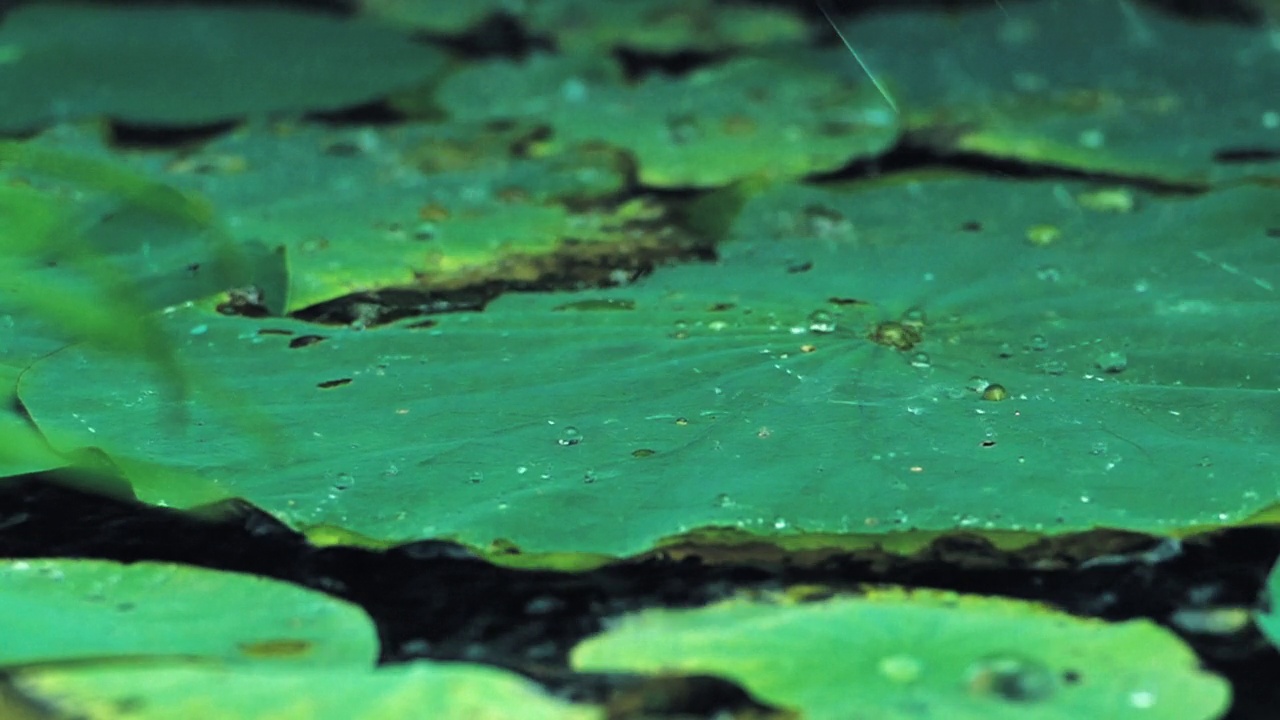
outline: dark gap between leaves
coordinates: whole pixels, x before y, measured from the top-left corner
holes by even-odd
[[[974,175],[1017,180],[1073,180],[1130,187],[1160,195],[1198,195],[1209,190],[1206,186],[1191,183],[1179,184],[1148,177],[1094,172],[1065,167],[994,157],[978,153],[950,151],[936,147],[918,138],[907,136],[886,153],[874,157],[859,159],[831,172],[811,175],[806,180],[812,184],[823,185],[878,178],[889,175],[924,170],[951,170]]]

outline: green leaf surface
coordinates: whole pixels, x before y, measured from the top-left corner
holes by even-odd
[[[569,144],[604,142],[634,155],[639,180],[650,187],[717,187],[749,176],[788,178],[838,169],[851,161],[884,152],[899,138],[897,120],[877,94],[856,92],[825,68],[786,56],[742,58],[701,69],[683,78],[652,76],[631,87],[620,84],[606,66],[585,74],[581,57],[537,55],[521,63],[505,61],[471,65],[442,81],[436,97],[455,120],[484,121],[520,120],[546,123],[558,142]]]
[[[615,4],[583,3],[572,0],[551,0],[529,6],[521,18],[533,31],[556,38],[558,47],[568,51],[586,51],[604,54],[622,48],[643,52],[676,54],[693,52],[718,53],[802,40],[807,36],[807,28],[799,14],[761,4],[722,5],[710,0],[659,0],[652,2]]]
[[[625,184],[624,166],[611,154],[567,152],[544,158],[511,160],[508,148],[521,137],[476,126],[412,124],[381,137],[368,131],[298,128],[281,136],[258,126],[211,141],[195,153],[134,157],[136,170],[208,198],[224,211],[226,231],[255,255],[250,267],[267,268],[284,263],[254,245],[283,246],[288,265],[288,285],[262,269],[267,302],[289,312],[347,295],[394,288],[446,290],[473,284],[532,281],[552,271],[557,253],[627,253],[645,245],[632,231],[649,218],[631,218],[603,202]],[[185,269],[193,254],[187,242],[165,256],[163,247],[151,247],[146,264],[132,264],[153,294],[165,288],[147,274],[150,267]],[[139,222],[115,217],[112,224],[99,230],[105,244],[116,237],[137,237]],[[199,282],[209,269],[177,274],[189,283]]]
[[[473,0],[463,3],[441,3],[436,0],[361,0],[361,12],[391,24],[435,34],[457,35],[476,31],[483,21],[502,14],[521,23],[527,32],[552,39],[557,48],[573,52],[590,51],[604,56],[622,47],[640,52],[677,54],[691,52],[719,53],[766,44],[803,40],[808,27],[796,13],[762,5],[720,5],[711,0],[665,0],[625,3],[584,3],[573,0],[552,0],[521,6],[502,0]]]
[[[1199,670],[1196,655],[1171,633],[1146,620],[1114,624],[1077,618],[1019,601],[947,594],[886,592],[855,599],[841,598],[797,605],[776,605],[737,599],[697,610],[651,610],[627,617],[601,635],[588,639],[572,650],[571,663],[578,671],[709,674],[731,679],[765,702],[798,712],[807,720],[946,718],[957,720],[1016,720],[1031,717],[1047,720],[1158,718],[1162,720],[1209,720],[1220,716],[1229,704],[1230,688],[1222,679]]]
[[[599,711],[553,699],[532,683],[507,672],[484,666],[460,664],[436,664],[424,662],[369,671],[323,668],[160,666],[55,668],[24,671],[13,676],[14,687],[32,699],[65,714],[87,720],[171,720],[175,718],[200,718],[204,720],[439,720],[590,720],[603,717]]]
[[[430,328],[322,329],[289,320],[222,318],[191,308],[169,314],[164,323],[182,341],[181,361],[276,421],[284,433],[270,458],[236,427],[235,411],[199,395],[187,408],[194,424],[176,427],[166,419],[170,406],[141,365],[71,351],[37,363],[18,389],[37,424],[57,449],[98,446],[114,457],[199,472],[297,527],[336,526],[382,541],[451,536],[481,546],[503,537],[529,551],[644,552],[665,536],[711,525],[764,534],[972,529],[1071,532],[1102,526],[1161,533],[1239,521],[1280,498],[1272,447],[1280,429],[1273,408],[1280,338],[1269,330],[1280,263],[1265,229],[1276,226],[1274,190],[1243,188],[1192,198],[1139,197],[1136,212],[1102,215],[1073,201],[1088,185],[957,179],[832,189],[781,186],[749,203],[718,264],[670,267],[631,287],[555,295],[507,295],[480,313],[443,316]],[[1055,228],[1060,237],[1046,244],[1038,229],[1041,225]]]
[[[1280,178],[1280,162],[1273,151],[1280,121],[1273,98],[1280,83],[1280,61],[1271,32],[1262,24],[1188,22],[1157,11],[1156,4],[1087,0],[1037,2],[1006,8],[997,3],[977,3],[961,12],[943,13],[924,7],[873,14],[841,25],[864,59],[897,96],[915,140],[935,148],[1079,169],[1087,172],[1146,177],[1174,183],[1220,182],[1249,177]],[[846,52],[829,53],[829,65],[851,75],[862,71]]]
[[[148,561],[129,565],[99,560],[7,560],[0,563],[0,634],[6,639],[0,650],[0,664],[9,667],[62,661],[95,660],[127,661],[161,657],[186,657],[229,662],[265,661],[360,670],[372,667],[378,655],[378,639],[371,621],[359,607],[296,586],[260,577]]]
[[[53,469],[67,464],[64,458],[50,449],[42,435],[20,414],[10,409],[0,412],[0,478]],[[0,407],[11,408],[16,400],[15,390],[20,369],[0,366]]]
[[[0,114],[0,131],[27,131],[49,123],[103,115],[129,122],[154,125],[207,124],[241,117],[312,110],[330,110],[366,102],[434,77],[442,68],[444,55],[384,26],[277,8],[128,7],[65,3],[31,3],[9,12],[0,34],[0,96],[6,99]]]

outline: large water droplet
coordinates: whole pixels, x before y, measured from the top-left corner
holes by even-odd
[[[972,693],[991,696],[1005,701],[1026,703],[1043,701],[1052,696],[1056,683],[1053,673],[1040,661],[1011,653],[999,653],[984,657],[971,665],[966,675],[966,683]]]
[[[1049,343],[1047,339],[1044,335],[1036,334],[1031,337],[1028,343],[1028,349],[1039,352],[1046,351],[1049,347]]]
[[[931,360],[929,354],[922,352],[916,352],[911,357],[910,362],[912,366],[919,368],[926,368],[931,367]]]
[[[824,310],[816,310],[809,315],[807,319],[809,332],[824,334],[834,332],[837,326],[836,321],[832,314]]]
[[[1094,359],[1095,367],[1102,372],[1116,374],[1124,371],[1127,367],[1128,362],[1126,353],[1118,351],[1111,351],[1102,353]]]
[[[1141,690],[1130,693],[1129,697],[1129,701],[1132,706],[1139,709],[1148,709],[1152,707],[1156,704],[1156,697],[1155,693],[1150,691]]]
[[[579,444],[583,439],[581,432],[575,427],[571,426],[567,426],[562,429],[560,436],[557,440],[557,443],[562,446],[571,446]]]

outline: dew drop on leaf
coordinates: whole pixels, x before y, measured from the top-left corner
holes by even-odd
[[[1117,374],[1124,371],[1127,367],[1127,354],[1117,351],[1109,351],[1101,354],[1095,358],[1094,363],[1097,369],[1105,373]]]
[[[983,390],[982,399],[988,401],[1002,401],[1008,399],[1008,391],[1004,386],[997,384],[990,384]]]
[[[1049,346],[1048,340],[1044,335],[1036,334],[1031,337],[1028,343],[1028,349],[1033,351],[1040,352],[1047,350]]]
[[[557,440],[557,443],[562,446],[573,446],[579,444],[584,439],[581,433],[575,426],[567,426],[562,429],[560,436]]]
[[[1038,268],[1035,273],[1037,278],[1042,281],[1049,282],[1060,282],[1062,275],[1061,270],[1055,266],[1049,265]]]
[[[837,326],[834,318],[831,313],[824,310],[818,310],[811,313],[808,317],[808,328],[810,332],[824,334],[834,332]]]
[[[1148,691],[1136,691],[1129,694],[1129,702],[1134,708],[1143,709],[1148,709],[1154,706],[1156,702],[1156,698],[1155,693]]]
[[[931,367],[931,360],[928,354],[923,352],[918,352],[913,354],[910,361],[912,366],[919,368],[926,368]]]

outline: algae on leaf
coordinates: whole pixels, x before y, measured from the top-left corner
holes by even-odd
[[[1195,655],[1174,635],[1146,619],[1115,624],[1077,618],[1021,601],[921,591],[873,591],[865,597],[832,599],[800,604],[776,604],[737,599],[694,610],[649,610],[623,618],[616,626],[574,647],[570,664],[579,671],[714,675],[731,679],[763,701],[801,714],[807,720],[836,720],[854,717],[900,720],[940,716],[955,720],[1077,720],[1081,718],[1160,718],[1164,720],[1213,720],[1229,706],[1230,688],[1223,680],[1199,669]]]

